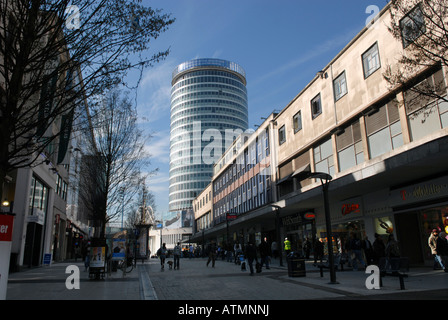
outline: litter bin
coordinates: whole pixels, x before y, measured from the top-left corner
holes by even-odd
[[[287,257],[288,271],[288,276],[291,277],[306,277],[305,260],[299,253],[295,252],[291,252]]]

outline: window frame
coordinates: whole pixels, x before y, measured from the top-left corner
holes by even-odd
[[[293,127],[294,133],[296,133],[302,130],[303,126],[302,125],[302,119],[301,110],[299,110],[293,117],[292,121],[293,123]],[[297,124],[298,122],[297,128],[296,125],[296,119],[298,119]]]
[[[286,142],[286,130],[285,125],[283,125],[278,129],[278,133],[279,145],[281,145]],[[281,131],[282,133],[283,139],[281,139]]]
[[[377,70],[381,69],[381,59],[379,49],[378,42],[375,42],[372,46],[367,49],[361,56],[363,69],[364,79],[366,79],[376,72]],[[368,74],[365,74],[370,70],[366,70],[366,66],[364,62],[365,62],[365,57],[373,50],[376,46],[376,50],[378,59],[378,63],[377,67]]]
[[[421,8],[421,4],[418,4],[410,10],[404,17],[400,19],[399,24],[400,29],[400,33],[402,40],[403,48],[406,48],[413,43],[422,35],[426,32],[426,26],[425,17]],[[416,19],[417,15],[415,14],[419,11],[422,17],[421,25],[420,26],[416,24]],[[412,26],[412,30],[414,34],[411,39],[405,35],[405,30],[409,31],[411,29],[406,27]]]
[[[346,75],[345,70],[339,74],[333,81],[333,89],[335,102],[336,102],[346,95],[348,93],[348,89]],[[341,91],[343,90],[339,90],[340,92],[338,96],[336,88],[338,88],[340,89],[344,87],[340,85],[343,83],[345,84],[345,92]]]
[[[311,110],[312,120],[313,120],[319,116],[321,113],[322,115],[322,102],[321,95],[319,92],[310,102],[311,106]],[[314,106],[313,102],[315,101],[318,101],[319,103],[319,111],[318,113],[314,112]]]

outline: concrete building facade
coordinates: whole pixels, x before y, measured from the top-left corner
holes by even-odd
[[[320,180],[306,178],[308,172],[322,172],[330,175],[329,194],[331,224],[335,251],[346,252],[346,243],[354,233],[361,239],[368,239],[373,243],[375,233],[386,243],[390,235],[399,241],[400,254],[409,258],[413,264],[433,264],[433,258],[427,245],[427,239],[432,229],[448,226],[448,164],[446,160],[448,153],[448,110],[446,80],[448,71],[441,64],[415,70],[414,80],[403,86],[391,88],[383,76],[387,69],[396,70],[398,59],[409,50],[407,43],[393,37],[388,28],[391,22],[387,4],[372,24],[367,26],[335,57],[315,77],[287,106],[272,119],[273,143],[271,154],[275,154],[275,173],[272,180],[277,192],[271,204],[247,210],[245,215],[233,221],[232,226],[241,225],[248,234],[245,240],[255,236],[255,240],[274,234],[277,213],[281,238],[288,237],[294,250],[302,250],[305,239],[326,241],[325,213]],[[415,98],[414,87],[432,85],[440,98]],[[218,226],[209,236],[223,236],[227,230]],[[250,216],[252,227],[246,224]],[[219,200],[214,194],[214,204]]]

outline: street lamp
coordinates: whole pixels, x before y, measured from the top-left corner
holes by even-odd
[[[283,245],[282,247],[280,236],[280,225],[279,210],[283,207],[281,207],[277,205],[269,204],[269,206],[275,208],[276,210],[276,231],[277,245],[280,246],[280,250],[279,259],[280,266],[283,266],[282,251]]]
[[[324,202],[324,206],[326,225],[327,238],[328,250],[328,257],[330,273],[330,284],[339,284],[336,280],[336,275],[335,270],[332,239],[331,223],[329,205],[328,194],[329,184],[332,179],[332,176],[326,173],[319,172],[309,173],[309,178],[320,179],[322,186],[323,190]]]

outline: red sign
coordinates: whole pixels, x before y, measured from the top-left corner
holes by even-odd
[[[341,212],[343,216],[344,216],[351,213],[359,213],[360,211],[360,205],[358,204],[344,204],[342,207]]]
[[[314,213],[310,212],[308,213],[306,213],[303,215],[306,220],[312,220],[316,218],[314,217],[316,217]]]
[[[8,242],[12,241],[13,221],[14,217],[11,215],[4,215],[0,214],[0,241]]]
[[[227,220],[233,220],[237,218],[237,215],[227,214]]]

